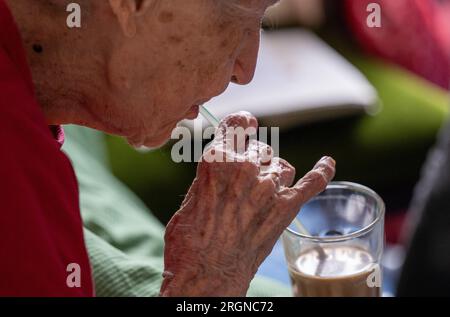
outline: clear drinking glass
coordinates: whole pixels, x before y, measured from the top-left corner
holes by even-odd
[[[296,218],[301,222],[295,221],[285,230],[282,237],[284,249],[293,288],[293,296],[357,296],[374,297],[381,296],[382,274],[380,265],[384,244],[384,216],[385,208],[382,199],[372,190],[359,184],[344,182],[334,182],[329,184],[326,190],[303,206]],[[307,231],[301,229],[302,224]]]

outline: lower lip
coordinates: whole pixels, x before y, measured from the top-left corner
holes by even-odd
[[[188,114],[187,115],[186,119],[190,119],[192,120],[198,117],[200,109],[201,108],[197,105],[196,105],[192,107],[191,108]]]

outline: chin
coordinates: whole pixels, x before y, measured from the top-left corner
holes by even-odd
[[[147,143],[147,141],[143,146],[144,148],[152,150],[157,149],[158,149],[164,146],[168,143],[169,139],[166,139],[162,141],[152,141]]]
[[[162,147],[167,144],[171,137],[172,130],[168,131],[168,132],[154,136],[148,137],[150,136],[142,136],[138,138],[127,138],[128,143],[133,147],[137,149],[157,149]]]

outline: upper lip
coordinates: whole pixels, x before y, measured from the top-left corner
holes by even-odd
[[[204,104],[211,100],[213,98],[207,98],[199,101],[192,105],[192,106],[188,111],[186,115],[188,116],[192,116],[197,113],[198,109],[194,109],[194,107],[200,107]]]
[[[203,99],[199,101],[196,105],[197,105],[199,106],[204,104],[211,100],[213,98],[205,98],[207,99]]]
[[[198,107],[200,106],[193,106],[185,116],[184,119],[190,119],[188,120],[195,119],[198,115],[199,109]],[[196,109],[192,109],[195,107],[196,107]]]

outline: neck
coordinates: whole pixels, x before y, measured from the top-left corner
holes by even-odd
[[[55,4],[51,1],[21,0],[6,0],[18,26],[31,70],[37,98],[45,115],[48,124],[53,125],[73,123],[82,124],[89,119],[85,105],[89,102],[89,92],[94,93],[100,87],[94,87],[93,83],[99,82],[94,76],[98,65],[93,65],[93,57],[87,58],[90,52],[81,52],[75,48],[89,44],[84,42],[89,39],[84,36],[84,30],[68,29],[66,25],[67,14],[64,6],[60,4]],[[83,42],[81,46],[76,44]],[[67,85],[70,81],[73,85]]]

